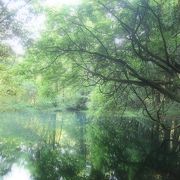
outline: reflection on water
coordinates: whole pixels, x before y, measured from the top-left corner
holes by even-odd
[[[30,171],[25,167],[24,162],[19,163],[21,164],[15,163],[13,164],[11,168],[10,172],[9,172],[1,179],[4,180],[32,180]]]
[[[35,112],[25,112],[3,113],[0,114],[0,155],[1,159],[0,162],[0,180],[34,180],[32,179],[41,180],[53,180],[67,177],[71,179],[77,179],[77,175],[82,177],[84,173],[82,169],[85,165],[85,155],[86,151],[85,144],[85,117],[83,113],[57,112],[41,112],[37,111]]]

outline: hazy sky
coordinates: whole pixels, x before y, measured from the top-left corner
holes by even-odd
[[[76,5],[80,4],[81,0],[46,0],[45,3],[45,4],[50,7],[57,6],[55,7],[60,6],[61,6],[65,4],[66,5]]]
[[[28,4],[26,7],[25,5],[25,1],[23,0],[3,0],[6,4],[7,2],[7,6],[10,10],[18,10],[18,12],[16,16],[17,19],[22,22],[24,30],[25,29],[26,29],[31,32],[32,38],[36,39],[36,38],[40,37],[40,34],[45,27],[44,28],[45,17],[42,13],[42,15],[35,16],[30,13],[28,9]],[[64,5],[68,5],[75,6],[81,3],[81,0],[42,0],[42,6],[43,6],[51,8],[59,8],[63,6]],[[22,44],[21,46],[20,38],[19,40],[16,36],[14,39],[9,39],[6,41],[12,48],[16,53],[17,54],[21,55],[24,54],[24,50]]]

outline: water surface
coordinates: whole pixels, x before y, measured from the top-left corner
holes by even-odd
[[[27,180],[42,179],[47,178],[51,179],[56,177],[60,177],[60,172],[65,171],[64,176],[69,173],[73,175],[78,170],[74,169],[71,173],[71,169],[66,164],[66,162],[75,162],[77,156],[77,159],[85,153],[85,118],[84,114],[80,112],[72,113],[68,112],[38,111],[28,111],[26,112],[13,112],[9,113],[5,112],[0,114],[0,121],[1,125],[0,130],[0,150],[1,154],[0,163],[0,171],[1,179],[6,180]],[[52,170],[58,172],[46,172],[51,174],[46,174],[47,177],[42,178],[44,168],[46,168],[50,171]],[[74,160],[69,160],[70,157]],[[53,160],[50,158],[54,156]]]

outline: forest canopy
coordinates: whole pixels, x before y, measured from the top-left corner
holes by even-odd
[[[0,23],[1,29],[0,36],[1,40],[0,49],[0,85],[1,104],[6,104],[1,107],[2,111],[19,111],[23,109],[50,110],[54,112],[65,111],[76,112],[82,125],[79,131],[84,133],[78,145],[82,161],[77,165],[74,160],[67,169],[73,170],[71,179],[107,179],[107,173],[115,178],[128,180],[139,179],[160,179],[167,180],[180,178],[180,116],[179,112],[180,104],[180,0],[83,0],[75,5],[66,5],[51,7],[40,1],[24,1],[22,8],[27,7],[28,18],[44,17],[36,22],[43,24],[39,31],[25,28],[24,23],[16,16],[19,9],[11,13],[4,1],[0,1]],[[55,144],[60,144],[54,133],[53,146],[49,150],[50,155],[46,156],[46,151],[42,147],[42,154],[48,159],[40,159],[50,161],[49,157],[58,158],[59,149],[55,149]],[[20,43],[24,48],[24,54],[18,55],[13,49],[11,45],[7,43],[10,38],[18,38]],[[87,178],[84,174],[87,164],[92,168]],[[68,166],[68,155],[64,162]],[[64,178],[69,174],[65,172]],[[54,178],[59,176],[56,172]],[[85,115],[86,120],[82,121]]]

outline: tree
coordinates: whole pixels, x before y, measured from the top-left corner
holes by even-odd
[[[30,30],[25,29],[24,23],[27,22],[28,17],[34,15],[34,10],[30,0],[23,0],[19,2],[9,0],[5,1],[0,1],[0,41],[1,39],[0,48],[0,80],[1,84],[0,89],[0,97],[2,102],[7,104],[11,104],[13,107],[19,99],[20,95],[23,95],[23,90],[27,90],[23,86],[22,79],[19,75],[18,68],[19,60],[22,60],[22,55],[17,54],[15,45],[23,45],[27,47],[30,43],[33,38],[29,36]],[[27,13],[23,18],[19,16],[23,11]],[[2,106],[4,108],[6,107]]]
[[[123,85],[130,85],[154,89],[166,97],[172,99],[173,101],[180,102],[179,87],[179,69],[180,65],[178,61],[179,43],[179,22],[178,1],[174,0],[165,2],[161,4],[160,1],[139,0],[130,2],[126,1],[97,1],[99,2],[92,1],[75,11],[69,15],[66,11],[63,13],[54,15],[53,23],[50,24],[54,34],[58,37],[57,41],[52,43],[44,44],[44,48],[51,53],[53,53],[58,57],[66,55],[77,65],[85,70],[89,75],[88,77],[94,76],[97,77],[98,81],[111,81]],[[46,39],[49,42],[52,36]],[[61,24],[59,27],[57,23]]]
[[[90,150],[91,160],[95,170],[100,170],[101,173],[97,172],[98,177],[105,173],[108,168],[116,168],[116,171],[124,173],[125,178],[129,172],[133,176],[140,174],[142,180],[147,171],[153,179],[159,172],[163,178],[173,177],[178,177],[179,160],[175,160],[179,155],[179,126],[176,120],[168,113],[171,105],[178,115],[178,111],[174,106],[179,106],[180,98],[179,59],[179,3],[177,0],[165,1],[156,0],[110,1],[92,1],[83,3],[78,9],[66,8],[60,11],[47,11],[48,18],[47,25],[47,31],[43,34],[41,39],[36,45],[34,49],[35,58],[30,59],[31,68],[30,73],[40,73],[52,88],[55,81],[64,87],[74,84],[82,88],[82,85],[87,86],[91,95],[88,100],[90,101],[88,107],[95,120],[90,124],[92,133],[93,144],[90,144],[95,151]],[[133,166],[133,168],[126,169],[129,166]],[[137,122],[132,123],[132,118]],[[171,164],[170,169],[166,164]],[[144,140],[148,140],[147,144]]]
[[[47,28],[52,30],[50,34],[48,31],[44,33],[44,37],[37,48],[46,55],[47,61],[42,60],[45,65],[43,69],[53,68],[54,65],[59,65],[63,63],[70,64],[70,71],[66,73],[82,79],[80,84],[91,86],[99,86],[102,93],[108,94],[116,100],[120,105],[124,100],[124,106],[131,106],[132,102],[138,104],[137,108],[143,108],[145,113],[157,124],[154,128],[157,129],[162,128],[169,131],[173,125],[164,123],[166,114],[172,102],[176,105],[179,103],[179,64],[178,60],[179,54],[179,12],[178,10],[179,4],[177,0],[165,1],[165,2],[149,0],[120,1],[93,1],[84,4],[76,10],[66,9],[60,12],[47,12],[49,18]],[[131,98],[130,94],[134,93],[137,98]],[[59,66],[61,70],[65,66]],[[178,124],[173,128],[179,128]],[[123,95],[124,98],[118,98]]]

